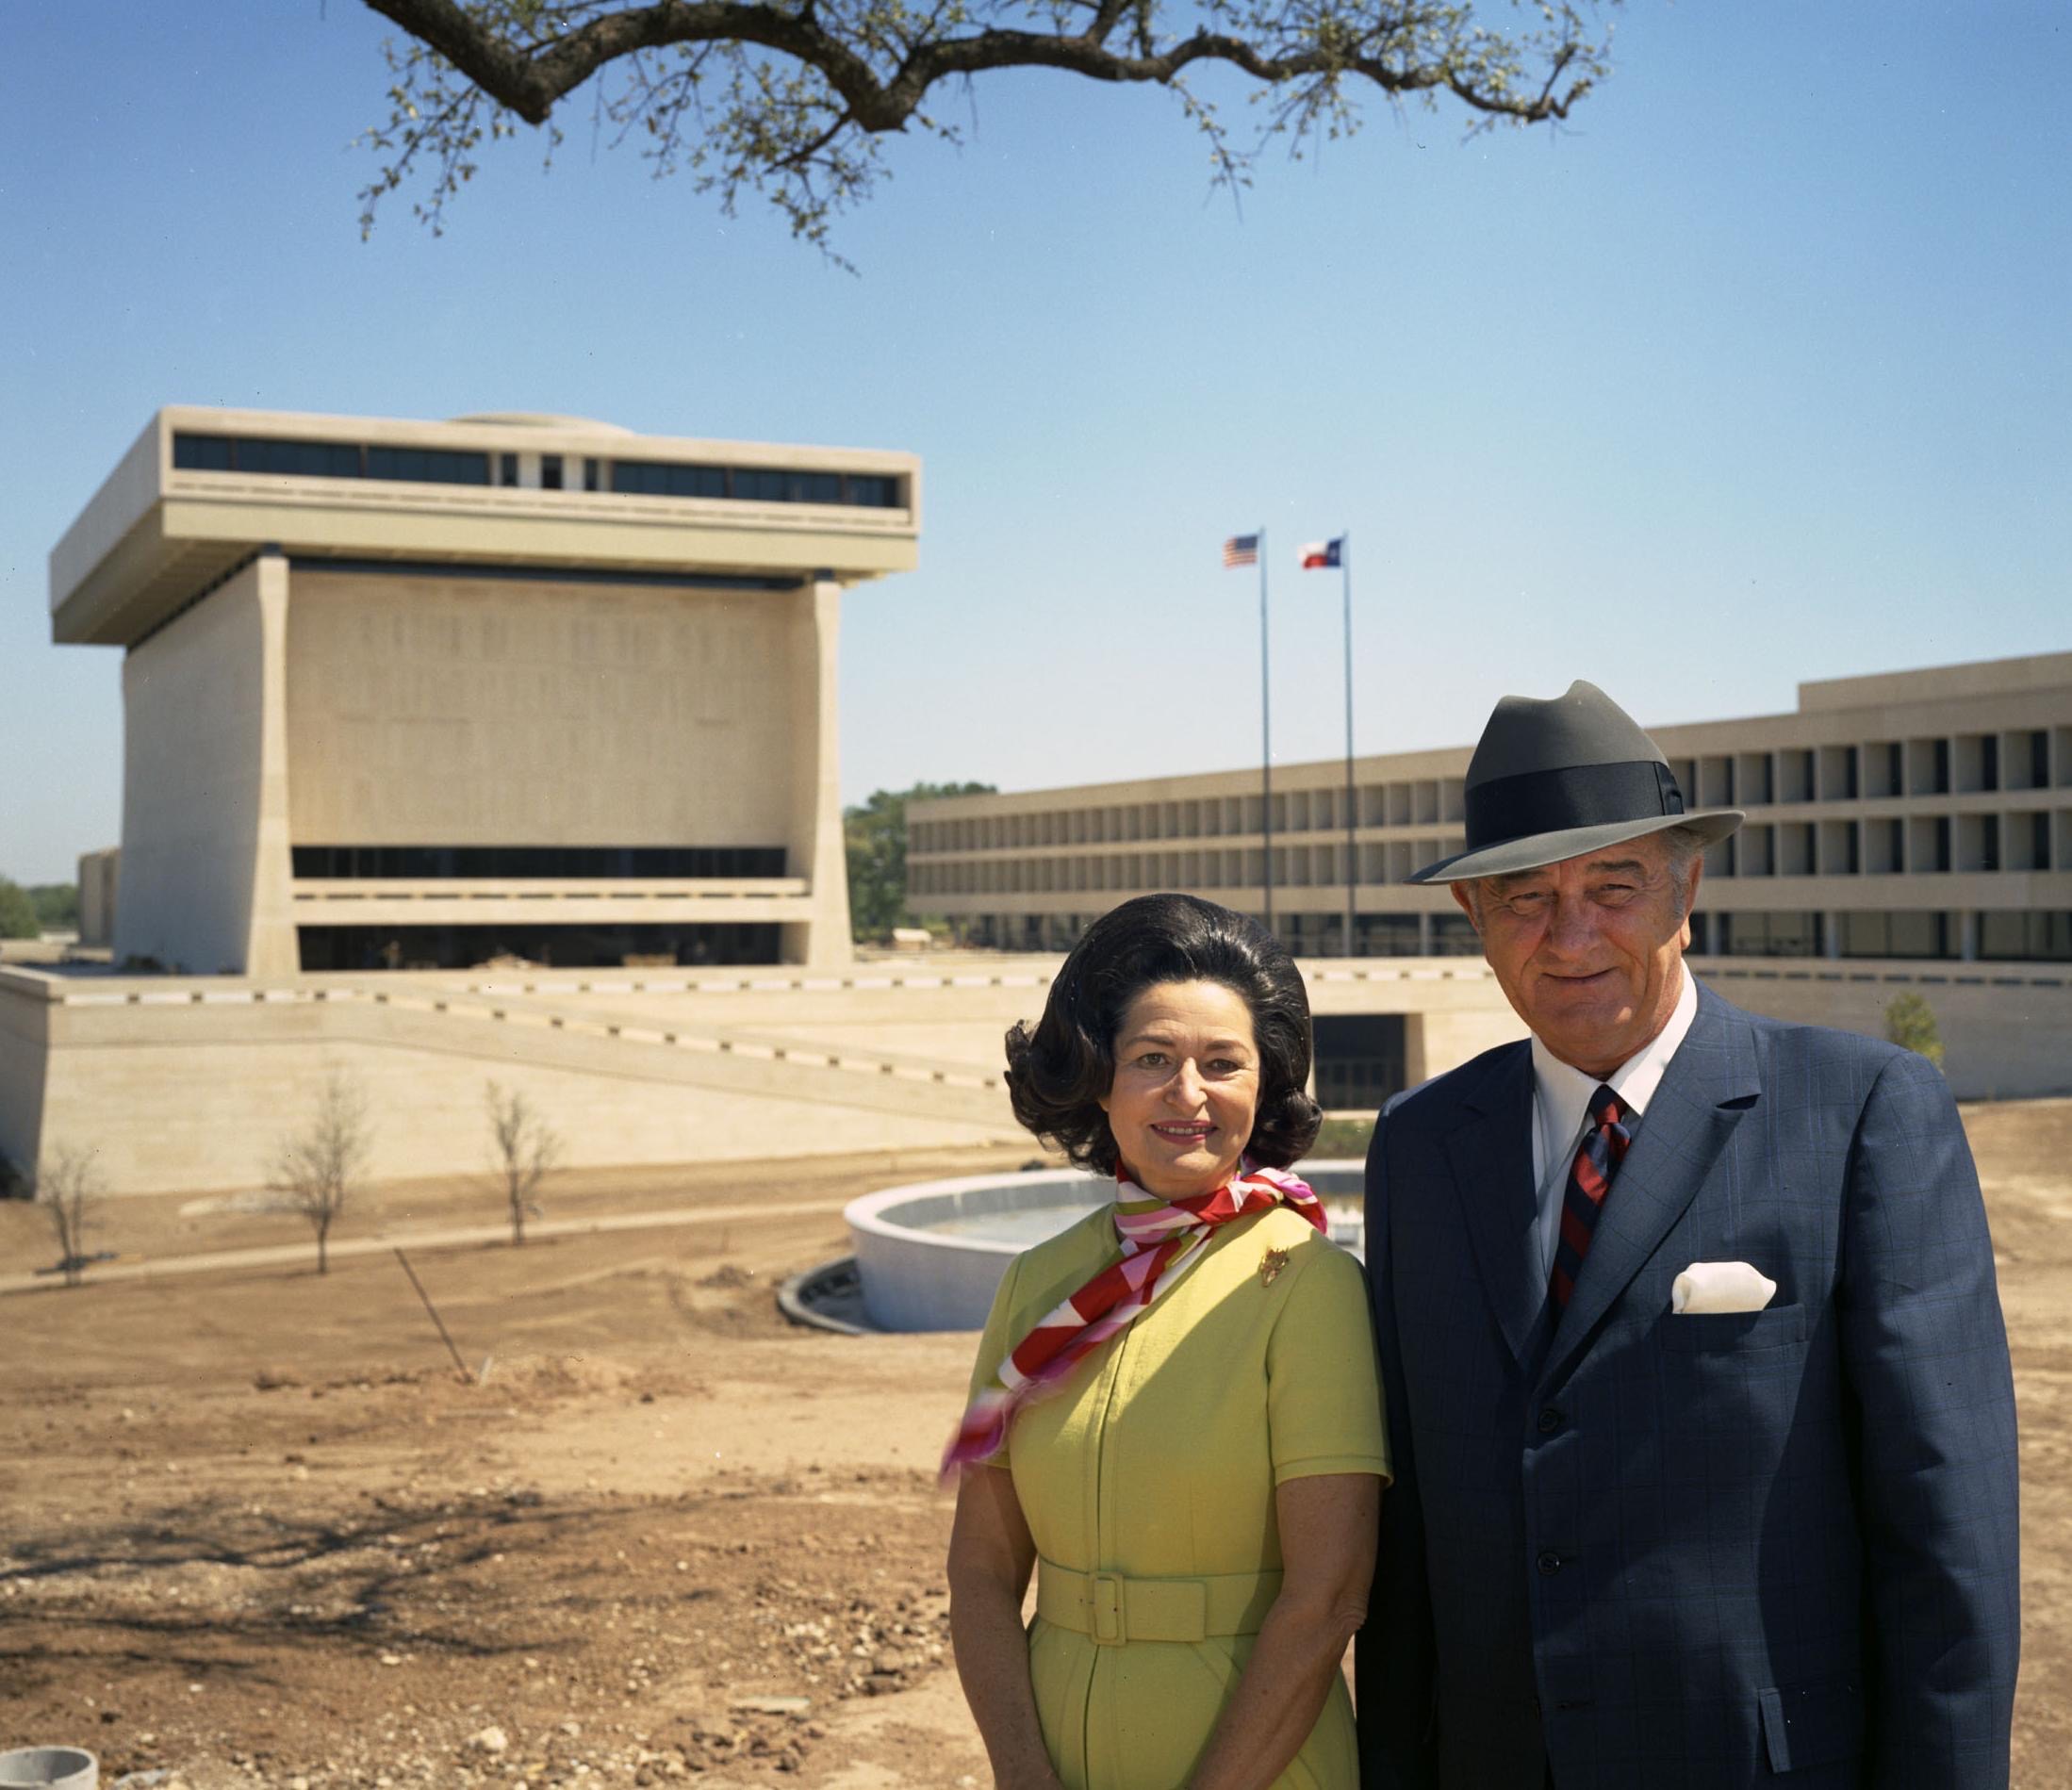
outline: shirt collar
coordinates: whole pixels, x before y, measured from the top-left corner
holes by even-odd
[[[1678,963],[1682,986],[1669,1020],[1652,1041],[1604,1080],[1630,1113],[1643,1117],[1669,1062],[1690,1028],[1697,1010],[1697,989],[1687,966]],[[1542,1111],[1553,1121],[1549,1130],[1559,1143],[1580,1131],[1599,1079],[1557,1059],[1536,1034],[1530,1039],[1536,1090]]]

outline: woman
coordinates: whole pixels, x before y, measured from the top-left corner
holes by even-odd
[[[952,1634],[960,1674],[1000,1785],[1052,1790],[1256,1790],[1272,1785],[1349,1790],[1357,1781],[1353,1718],[1340,1663],[1365,1612],[1387,1458],[1367,1305],[1357,1263],[1324,1240],[1322,1205],[1287,1169],[1313,1141],[1321,1114],[1306,1092],[1311,1033],[1303,982],[1288,954],[1254,922],[1189,895],[1132,899],[1095,922],[1064,962],[1038,1026],[1008,1033],[1010,1084],[1016,1118],[1081,1165],[1116,1177],[1116,1201],[1015,1259],[1000,1288],[978,1355],[970,1407],[944,1465],[962,1473],[949,1560]],[[1020,1609],[1032,1568],[1038,1568],[1037,1617],[1025,1635]]]

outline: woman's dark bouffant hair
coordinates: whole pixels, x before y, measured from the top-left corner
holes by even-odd
[[[1301,1159],[1314,1141],[1323,1114],[1306,1091],[1312,1051],[1310,1016],[1303,980],[1288,952],[1258,923],[1210,902],[1182,894],[1157,894],[1130,899],[1094,922],[1069,955],[1051,987],[1044,1014],[1034,1028],[1018,1022],[1006,1035],[1008,1080],[1013,1112],[1025,1128],[1061,1148],[1073,1163],[1107,1175],[1116,1172],[1119,1153],[1100,1101],[1112,1084],[1115,1038],[1129,1004],[1147,988],[1164,982],[1211,981],[1242,996],[1251,1011],[1259,1059],[1259,1091],[1255,1127],[1245,1151],[1256,1163],[1283,1169]]]

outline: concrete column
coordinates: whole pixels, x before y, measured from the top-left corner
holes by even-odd
[[[1427,957],[1433,954],[1433,917],[1429,911],[1420,911],[1417,917],[1418,925],[1418,955]],[[1422,1077],[1413,1077],[1414,1081]]]
[[[286,694],[286,664],[289,571],[288,559],[276,552],[263,555],[255,565],[259,623],[259,767],[252,879],[252,900],[245,953],[245,974],[254,977],[288,976],[300,971],[299,949],[293,914]]]
[[[1428,1063],[1425,1014],[1411,1012],[1405,1015],[1406,1086],[1415,1087],[1428,1078],[1432,1073]]]
[[[111,945],[118,900],[120,848],[110,848],[81,855],[78,862],[81,911],[79,934],[81,945],[106,947]]]
[[[125,724],[122,888],[115,914],[114,955],[118,962],[134,956],[199,975],[279,976],[299,967],[289,882],[285,688],[288,564],[275,553],[254,558],[163,629],[130,649],[123,667]]]
[[[1979,918],[1976,911],[1961,911],[1957,915],[1959,956],[1964,962],[1977,961],[1979,942]]]
[[[837,653],[841,585],[830,574],[822,571],[785,600],[792,602],[790,697],[797,747],[788,845],[791,873],[808,878],[813,918],[782,927],[783,961],[811,967],[843,967],[853,961],[839,781]]]
[[[1830,959],[1838,959],[1841,955],[1841,912],[1828,910],[1822,916],[1823,955]]]

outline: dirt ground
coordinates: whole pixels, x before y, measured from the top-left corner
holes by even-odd
[[[871,1188],[977,1162],[766,1166],[571,1179],[549,1195],[550,1219],[685,1208],[709,1217],[649,1228],[421,1250],[412,1259],[474,1377],[462,1380],[393,1255],[339,1256],[328,1275],[279,1261],[1,1295],[0,1744],[82,1744],[101,1755],[104,1782],[191,1790],[368,1785],[601,1786],[681,1782],[937,1790],[989,1782],[948,1662],[943,1555],[950,1511],[931,1467],[962,1392],[969,1336],[847,1338],[792,1328],[774,1310],[776,1280],[843,1251],[842,1202]],[[2027,1640],[2015,1739],[2017,1785],[2061,1785],[2072,1735],[2072,1101],[1966,1109],[1992,1210],[2022,1407]],[[111,1204],[92,1242],[147,1260],[300,1241],[300,1220],[189,1200]],[[389,1188],[346,1217],[339,1236],[400,1240],[499,1217],[485,1186]],[[39,1213],[0,1206],[0,1275],[53,1256]]]

